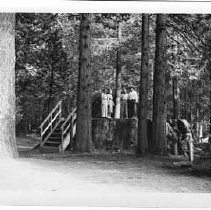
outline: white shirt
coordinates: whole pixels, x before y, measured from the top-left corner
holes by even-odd
[[[114,102],[113,104],[113,98],[112,94],[107,94],[108,105],[109,104],[111,106],[113,106]]]
[[[107,101],[108,99],[108,98],[107,94],[103,93],[102,93],[101,97],[103,101]]]
[[[124,94],[122,94],[121,97],[123,100],[127,100],[128,98],[128,94],[126,93]]]
[[[128,99],[131,100],[135,100],[137,104],[138,102],[138,96],[137,92],[133,90],[134,91],[131,91],[128,95]]]

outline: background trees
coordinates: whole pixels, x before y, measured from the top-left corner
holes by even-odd
[[[56,14],[17,14],[16,23],[16,82],[17,108],[17,123],[28,125],[26,129],[28,130],[37,128],[43,119],[49,112],[56,103],[60,100],[66,100],[66,105],[69,109],[75,105],[76,87],[76,82],[77,78],[76,69],[77,56],[74,56],[76,46],[73,46],[74,40],[76,40],[75,35],[67,25],[65,21],[68,17]],[[67,35],[71,37],[71,42],[67,39]],[[70,23],[74,19],[70,16]],[[77,27],[77,21],[74,27]]]
[[[79,14],[29,14],[16,14],[16,21],[16,102],[17,106],[16,113],[16,120],[18,127],[23,124],[27,125],[26,129],[30,130],[38,127],[42,120],[46,115],[48,111],[58,100],[64,100],[65,116],[76,104],[76,99],[78,71],[80,18]],[[165,83],[166,87],[165,98],[165,115],[173,117],[174,109],[175,99],[172,95],[173,83],[173,78],[177,78],[177,85],[179,92],[178,98],[180,115],[190,121],[197,136],[199,128],[202,124],[204,134],[208,133],[209,120],[210,116],[208,114],[210,101],[210,92],[209,71],[207,67],[208,60],[207,51],[208,40],[205,35],[209,28],[209,18],[207,15],[183,14],[168,14],[166,17],[166,35],[167,39],[166,48],[166,62]],[[117,50],[121,48],[121,86],[124,87],[134,86],[137,90],[139,89],[140,71],[142,63],[141,57],[144,52],[142,48],[142,14],[94,14],[90,29],[92,36],[90,46],[91,50],[92,88],[91,92],[94,93],[106,87],[111,89],[115,92],[116,88]],[[152,118],[153,102],[153,69],[158,67],[154,63],[156,45],[155,44],[155,37],[156,15],[152,14],[149,17],[149,47],[148,58],[149,62],[148,67],[148,96],[147,117]],[[121,22],[121,41],[119,44],[118,35],[118,26]]]

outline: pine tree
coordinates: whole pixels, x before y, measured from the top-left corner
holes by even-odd
[[[147,126],[147,115],[148,111],[147,107],[148,103],[148,81],[149,61],[149,15],[147,14],[143,14],[142,17],[142,50],[141,65],[140,82],[140,86],[139,90],[140,94],[139,98],[138,119],[138,140],[137,153],[141,154],[145,154],[148,150]]]
[[[92,133],[92,125],[91,102],[91,76],[90,53],[90,49],[91,37],[90,33],[91,15],[89,14],[81,14],[80,36],[79,47],[79,71],[78,84],[77,107],[77,111],[76,134],[76,149],[81,152],[93,152]]]
[[[154,75],[153,96],[153,147],[153,151],[154,153],[162,155],[164,151],[165,145],[165,131],[164,133],[165,125],[165,100],[164,102],[165,96],[165,89],[164,78],[166,67],[166,15],[164,14],[159,14],[157,15],[156,24],[156,39],[155,60]]]

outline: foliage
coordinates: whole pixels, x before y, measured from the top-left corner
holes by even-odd
[[[64,100],[65,111],[66,115],[75,105],[77,83],[78,61],[79,51],[78,53],[79,25],[80,22],[78,14],[55,14],[25,13],[16,15],[16,68],[17,122],[23,122],[31,123],[33,127],[37,127],[42,120],[53,106],[60,100]],[[179,83],[181,102],[181,113],[193,123],[197,121],[203,121],[207,122],[210,118],[207,114],[209,110],[210,86],[209,71],[207,67],[209,58],[207,47],[208,43],[206,35],[210,26],[209,19],[209,15],[195,14],[169,14],[167,21],[167,56],[168,70],[166,75],[167,103],[168,113],[172,114],[172,83],[171,78],[176,75],[179,79]],[[121,49],[122,71],[122,86],[128,87],[133,86],[138,90],[141,61],[141,29],[142,21],[141,14],[93,14],[91,29],[92,37],[91,50],[92,60],[91,64],[92,70],[93,92],[98,91],[106,87],[113,89],[115,88],[116,51],[119,46]],[[155,15],[150,15],[150,50],[149,61],[150,65],[149,74],[149,111],[152,110],[152,93],[155,44]],[[120,22],[122,25],[122,39],[119,43],[117,29]],[[199,117],[196,116],[196,109],[199,109]]]

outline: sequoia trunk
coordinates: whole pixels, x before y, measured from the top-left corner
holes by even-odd
[[[138,117],[138,138],[137,153],[142,154],[146,153],[148,150],[147,126],[147,115],[148,111],[147,107],[148,95],[148,81],[149,61],[149,15],[147,14],[143,14],[142,17],[142,52],[141,65],[140,82],[140,86],[139,90],[140,94],[139,100]]]
[[[76,134],[76,148],[78,151],[85,152],[92,152],[93,150],[92,133],[92,126],[91,103],[91,79],[90,56],[90,45],[91,41],[90,28],[90,23],[91,15],[89,14],[81,14],[80,34],[79,49],[79,71],[78,84],[77,107],[77,111]]]
[[[174,76],[172,80],[173,84],[173,117],[174,119],[178,119],[180,118],[180,114],[179,99],[179,92],[178,83],[178,79],[175,75],[175,78]],[[174,142],[174,154],[177,155],[178,155],[178,147],[177,142]]]
[[[154,76],[153,95],[153,151],[154,153],[162,155],[165,149],[166,140],[165,139],[165,99],[165,87],[164,80],[166,65],[166,15],[164,14],[159,14],[157,15],[156,24],[156,39],[155,60]]]
[[[0,13],[0,82],[0,140],[0,158],[11,158],[18,157],[18,155],[15,134],[15,28],[14,30],[15,22],[15,14]]]

